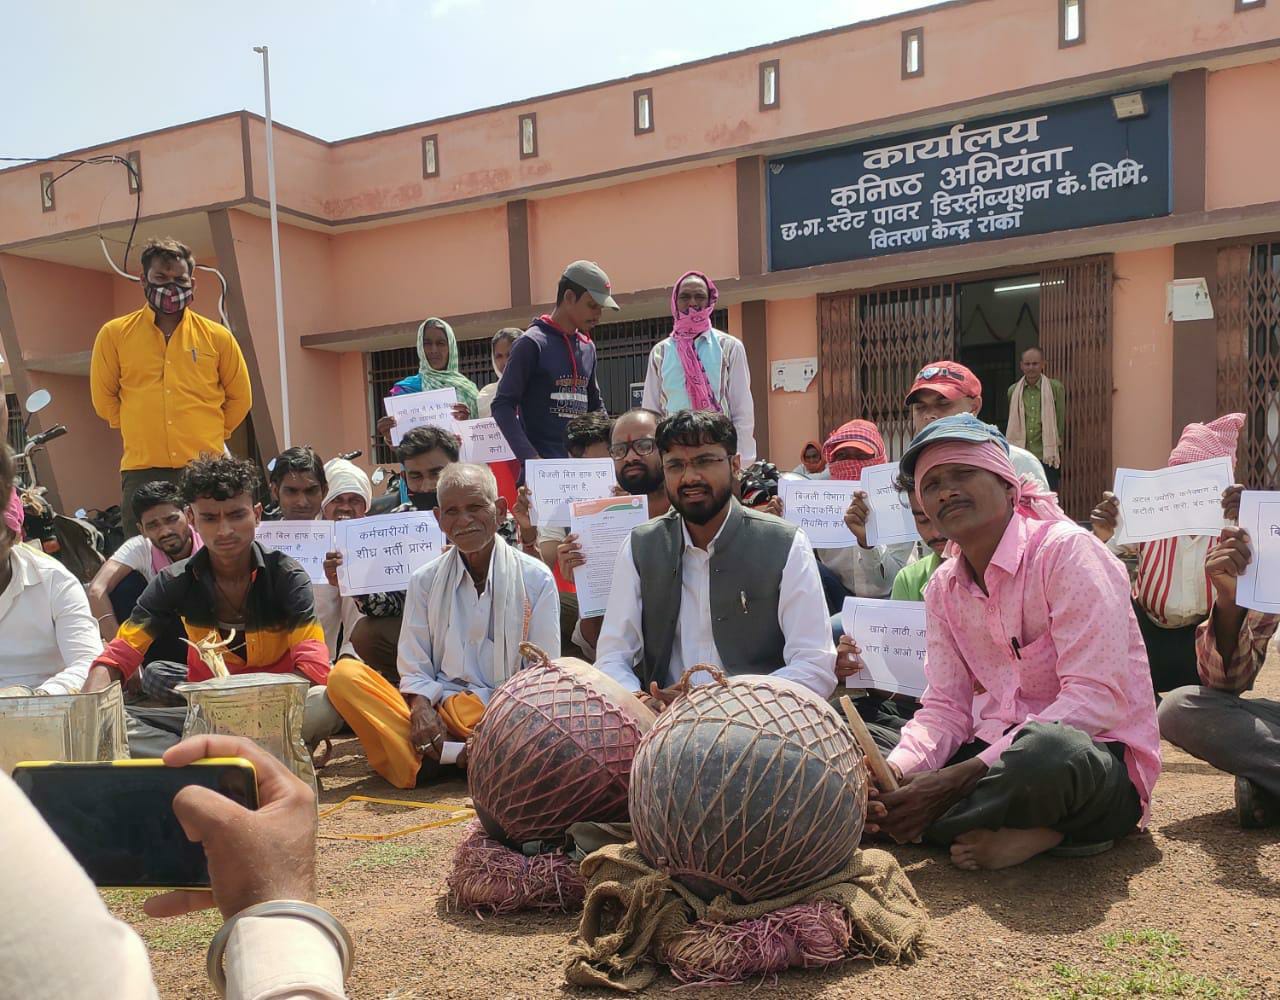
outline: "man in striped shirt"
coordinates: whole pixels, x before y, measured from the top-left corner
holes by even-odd
[[[1197,630],[1195,649],[1200,683],[1178,688],[1163,699],[1158,712],[1161,736],[1189,753],[1234,776],[1238,823],[1245,829],[1280,824],[1280,701],[1240,697],[1254,685],[1280,617],[1241,608],[1235,601],[1237,580],[1253,557],[1249,535],[1241,528],[1231,526],[1209,552],[1206,570],[1214,591],[1214,604],[1209,617]]]
[[[1150,663],[1154,690],[1158,694],[1198,682],[1195,648],[1195,632],[1210,612],[1210,586],[1205,570],[1206,558],[1217,537],[1208,535],[1167,538],[1123,548],[1110,544],[1117,527],[1119,509],[1116,495],[1107,491],[1091,516],[1094,534],[1118,553],[1137,551],[1138,566],[1132,597]],[[1170,467],[1217,457],[1233,457],[1244,415],[1229,414],[1207,424],[1193,423],[1186,426],[1169,458]],[[1238,514],[1241,486],[1235,485],[1223,493],[1222,502],[1225,518],[1233,522]]]

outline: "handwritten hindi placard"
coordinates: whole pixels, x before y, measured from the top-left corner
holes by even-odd
[[[334,522],[321,520],[307,521],[285,520],[272,522],[263,522],[256,527],[255,538],[264,548],[282,552],[299,562],[307,572],[312,583],[323,584],[328,583],[323,567],[326,554],[333,550]]]
[[[921,602],[851,598],[845,599],[842,609],[843,631],[852,637],[860,648],[865,668],[846,679],[846,687],[900,693],[919,698],[925,690],[926,626],[925,605]]]
[[[1117,544],[1131,544],[1184,535],[1217,535],[1225,524],[1221,503],[1222,494],[1232,484],[1233,472],[1230,458],[1221,457],[1152,471],[1117,468],[1114,491],[1118,499],[1120,516],[1115,538]]]
[[[1252,558],[1244,574],[1238,578],[1236,601],[1239,606],[1270,614],[1280,614],[1280,492],[1268,491],[1246,491],[1242,494],[1238,524],[1249,533],[1252,550]]]
[[[893,483],[900,469],[897,462],[862,469],[860,482],[862,489],[867,493],[871,512],[867,525],[867,540],[869,546],[914,542],[920,537],[909,506],[903,502],[904,498]]]
[[[610,497],[616,484],[616,477],[613,461],[608,458],[595,459],[540,459],[527,461],[525,468],[526,482],[533,496],[533,520],[538,526],[569,527],[571,522],[570,504],[574,501],[599,499]]]
[[[424,510],[334,522],[334,546],[344,556],[338,572],[340,594],[347,596],[405,590],[412,573],[440,554],[445,542],[433,513]]]
[[[782,504],[784,519],[800,528],[814,548],[842,548],[857,545],[856,540],[845,523],[844,516],[855,492],[861,488],[855,481],[781,479],[778,484],[778,494]]]
[[[386,414],[395,417],[396,421],[390,432],[392,446],[398,446],[407,432],[418,427],[435,426],[454,433],[458,433],[452,410],[457,401],[456,391],[450,388],[390,396],[383,399]]]
[[[515,456],[497,423],[492,417],[456,422],[455,427],[461,440],[460,457],[461,462],[484,464],[512,460]]]

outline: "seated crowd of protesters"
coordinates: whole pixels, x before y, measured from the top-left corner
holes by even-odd
[[[836,613],[844,596],[923,602],[927,625],[926,690],[918,700],[875,691],[856,700],[899,785],[873,791],[867,835],[944,846],[960,869],[1011,867],[1043,853],[1089,857],[1147,823],[1161,766],[1160,735],[1235,777],[1240,822],[1248,827],[1280,823],[1280,705],[1240,697],[1256,679],[1278,620],[1237,606],[1236,581],[1254,556],[1245,531],[1143,544],[1133,554],[1112,550],[1119,505],[1105,494],[1086,529],[1064,515],[1037,459],[978,418],[984,389],[969,369],[945,359],[921,368],[904,401],[915,434],[901,458],[897,488],[910,501],[918,542],[868,545],[869,496],[857,488],[844,517],[853,545],[816,551],[775,500],[762,510],[740,502],[744,438],[752,430],[737,349],[709,324],[716,288],[707,276],[690,271],[672,289],[673,335],[652,358],[646,399],[661,406],[605,415],[595,377],[591,328],[613,301],[599,266],[577,261],[563,276],[555,310],[527,332],[501,330],[491,344],[500,381],[487,398],[459,371],[455,334],[443,320],[427,319],[417,331],[421,372],[397,385],[398,393],[453,388],[456,419],[476,419],[489,404],[519,458],[490,466],[460,463],[460,441],[449,428],[415,427],[397,445],[398,485],[377,499],[363,469],[300,446],[269,463],[266,488],[280,519],[336,521],[429,511],[447,543],[443,553],[413,573],[405,590],[345,597],[337,584],[347,552],[328,552],[320,585],[297,562],[259,542],[261,473],[250,461],[205,455],[183,468],[180,483],[140,483],[130,513],[139,535],[110,557],[86,592],[63,567],[19,542],[21,505],[7,504],[0,542],[0,696],[96,692],[119,680],[129,688],[128,737],[134,757],[172,754],[187,714],[178,685],[212,676],[196,644],[221,641],[228,672],[299,675],[309,683],[301,734],[309,747],[350,728],[381,777],[401,789],[466,770],[468,742],[494,690],[526,664],[520,644],[581,656],[660,712],[704,664],[731,674],[771,674],[827,698],[861,666],[861,654]],[[648,517],[620,546],[604,616],[580,619],[573,580],[588,558],[576,534],[537,524],[519,463],[531,457],[612,458],[617,495],[645,497]],[[856,483],[890,456],[875,424],[853,419],[803,447],[798,474]],[[1186,427],[1169,464],[1233,455],[1243,416]],[[12,498],[12,457],[4,451],[0,483]],[[1235,519],[1240,487],[1222,497],[1227,519]],[[1137,554],[1136,584],[1119,556]]]

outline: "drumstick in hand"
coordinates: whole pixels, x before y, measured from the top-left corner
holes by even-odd
[[[892,770],[888,765],[863,721],[854,708],[848,695],[842,695],[839,700],[842,709],[847,719],[851,732],[864,754],[880,788],[884,791],[897,791],[899,786]]]

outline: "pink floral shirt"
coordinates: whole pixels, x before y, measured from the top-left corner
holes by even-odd
[[[1144,826],[1149,814],[1151,793],[1160,771],[1159,736],[1150,673],[1143,640],[1131,607],[1127,570],[1092,534],[1068,522],[1031,520],[1014,514],[986,572],[987,596],[977,584],[964,557],[946,561],[936,573],[925,595],[927,618],[927,687],[920,710],[903,729],[901,742],[888,758],[905,773],[942,768],[961,745],[976,738],[991,745],[979,755],[989,767],[1000,757],[1022,725],[1033,721],[1071,725],[1098,740],[1124,743],[1126,767],[1144,806]],[[986,692],[985,704],[974,714],[975,693]]]

